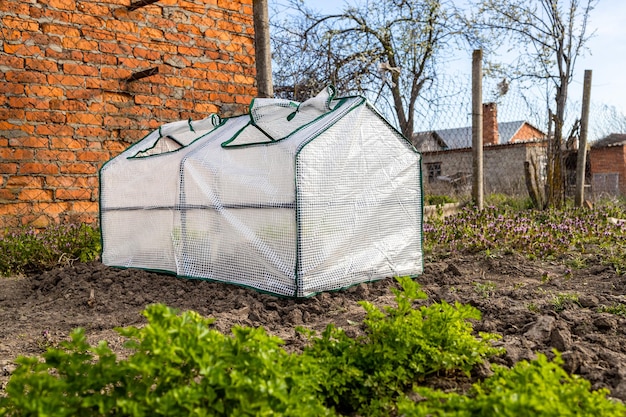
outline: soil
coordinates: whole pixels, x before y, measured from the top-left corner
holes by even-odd
[[[147,304],[159,302],[183,310],[193,310],[216,319],[215,327],[226,333],[233,325],[262,326],[285,341],[286,350],[299,351],[306,341],[295,330],[296,325],[322,331],[331,321],[354,336],[363,330],[358,324],[365,314],[356,301],[367,300],[379,306],[395,304],[389,288],[398,284],[392,278],[360,285],[339,292],[325,293],[303,300],[279,298],[234,285],[196,280],[187,280],[145,271],[116,269],[94,262],[80,263],[31,276],[0,279],[0,396],[15,366],[14,359],[19,355],[38,355],[68,337],[70,331],[77,327],[85,328],[91,344],[105,339],[113,350],[122,352],[123,339],[113,329],[117,326],[142,325],[146,321],[140,313]],[[553,348],[563,353],[564,369],[590,380],[593,389],[608,387],[612,396],[626,401],[626,316],[602,312],[602,307],[626,304],[626,275],[621,275],[594,259],[587,259],[585,267],[571,271],[561,263],[533,261],[514,255],[487,257],[483,255],[457,255],[426,261],[424,274],[416,279],[430,298],[424,302],[440,301],[468,303],[482,311],[482,319],[474,323],[475,330],[502,334],[502,339],[496,343],[506,349],[506,354],[491,361],[509,366],[520,360],[533,358],[536,352],[544,352],[551,358]],[[455,381],[448,381],[444,386],[453,387]]]

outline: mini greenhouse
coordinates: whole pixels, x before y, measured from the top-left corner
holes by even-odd
[[[422,274],[422,199],[420,153],[361,96],[336,98],[331,86],[315,97],[301,103],[280,99],[254,99],[247,115],[223,119],[214,115],[200,121],[181,121],[166,124],[106,163],[100,171],[100,210],[103,247],[102,260],[105,265],[167,272],[178,276],[234,283],[281,296],[305,297],[391,276]]]

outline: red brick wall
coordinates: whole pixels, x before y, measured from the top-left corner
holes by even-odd
[[[544,140],[546,135],[537,129],[526,123],[525,123],[515,135],[511,140],[511,142],[515,142],[535,140]]]
[[[592,175],[596,174],[617,173],[619,174],[619,191],[621,195],[626,195],[626,146],[609,146],[611,147],[591,148],[589,155]]]
[[[28,224],[43,227],[53,222],[70,221],[93,221],[97,218],[98,170],[103,163],[163,123],[187,118],[200,119],[214,112],[224,116],[244,113],[252,97],[256,96],[252,0],[163,0],[130,12],[127,7],[132,0],[0,0],[0,228]],[[159,73],[130,83],[125,81],[134,72],[157,67]]]

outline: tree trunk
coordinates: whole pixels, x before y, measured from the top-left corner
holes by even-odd
[[[253,16],[255,36],[255,44],[256,76],[258,95],[260,97],[266,97],[270,98],[274,96],[272,79],[271,58],[269,23],[268,10],[268,0],[253,0]]]

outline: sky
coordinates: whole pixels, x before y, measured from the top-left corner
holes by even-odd
[[[587,44],[589,50],[584,52],[584,56],[579,56],[576,64],[574,78],[569,91],[570,100],[581,102],[585,70],[592,70],[591,104],[592,109],[602,106],[613,106],[620,112],[626,115],[626,0],[600,0],[591,14],[588,33],[596,32]],[[314,8],[326,13],[339,12],[345,4],[345,0],[303,0]],[[467,73],[471,75],[471,53],[460,53],[456,60],[456,67],[467,65]],[[270,6],[281,3],[281,0],[269,0]],[[351,4],[359,0],[351,0]]]

